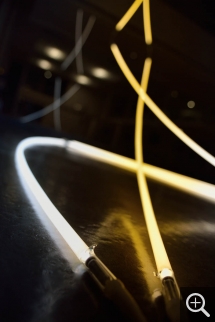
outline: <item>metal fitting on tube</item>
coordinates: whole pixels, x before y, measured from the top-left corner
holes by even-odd
[[[171,322],[179,322],[180,320],[180,293],[177,284],[175,280],[173,271],[167,268],[164,268],[158,275],[162,283],[163,287],[166,310],[168,316]]]
[[[79,255],[79,259],[85,266],[87,261],[87,260],[92,257],[95,257],[96,256],[94,252],[94,250],[97,245],[98,244],[93,244],[93,245],[88,248],[88,249],[81,253],[80,257]]]
[[[172,278],[173,279],[174,279],[174,275],[173,271],[167,268],[163,268],[165,269],[161,269],[163,270],[159,272],[158,276],[160,279],[162,283],[164,279],[168,277]]]

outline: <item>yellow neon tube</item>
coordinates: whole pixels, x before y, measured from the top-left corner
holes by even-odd
[[[152,35],[151,26],[150,11],[150,7],[149,0],[144,0],[143,3],[143,21],[144,25],[145,41],[147,45],[153,44],[152,43]]]
[[[179,128],[166,116],[141,87],[131,72],[126,63],[120,52],[118,47],[116,44],[112,44],[111,49],[116,60],[119,66],[127,79],[133,88],[140,97],[144,100],[147,105],[151,110],[160,120],[163,124],[167,127],[180,139],[188,146],[199,155],[208,162],[214,166],[215,166],[215,157],[213,156],[205,150],[194,141]]]
[[[117,31],[121,31],[132,17],[138,9],[142,2],[143,2],[143,20],[144,26],[145,40],[146,44],[150,45],[152,42],[151,22],[150,19],[150,11],[149,0],[136,0],[131,6],[125,14],[117,24],[115,28]]]
[[[135,126],[135,157],[137,164],[137,178],[139,189],[141,202],[147,227],[152,248],[158,272],[160,272],[165,268],[171,270],[171,265],[166,252],[160,233],[157,223],[152,205],[150,196],[145,176],[142,170],[143,159],[142,138],[143,116],[144,106],[144,102],[139,95],[137,104]],[[150,58],[145,60],[145,61],[141,83],[141,87],[146,93],[147,89],[149,76],[152,62]]]
[[[132,17],[139,7],[143,1],[144,0],[136,0],[131,6],[125,14],[117,24],[115,28],[117,31],[121,31]]]

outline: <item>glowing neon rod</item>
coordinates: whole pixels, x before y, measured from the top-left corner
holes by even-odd
[[[136,0],[131,6],[125,14],[117,24],[115,28],[117,31],[121,31],[132,17],[139,7],[143,1],[144,0]]]
[[[36,137],[23,140],[17,147],[15,157],[17,169],[19,174],[20,178],[24,179],[27,189],[31,190],[35,198],[42,208],[48,217],[72,249],[79,259],[81,254],[88,250],[88,246],[86,245],[63,217],[47,196],[35,178],[30,169],[25,158],[24,152],[27,148],[35,145],[50,146],[52,145],[60,147],[65,147],[65,140],[58,139],[40,138]]]
[[[75,54],[77,70],[78,73],[82,74],[84,73],[82,55],[82,27],[83,13],[82,9],[77,11],[76,20],[76,25],[75,36],[76,44],[77,44],[79,38],[80,40],[80,45],[81,49],[79,49],[77,45],[75,47]],[[61,130],[60,109],[61,105],[61,95],[60,97],[61,91],[61,87],[62,81],[58,76],[55,80],[54,99],[54,101],[53,108],[54,106],[53,113],[55,129],[59,131]]]
[[[56,100],[41,110],[30,114],[20,118],[21,123],[26,123],[46,115],[58,108],[67,101],[80,89],[80,85],[75,84],[60,98]],[[80,52],[90,33],[92,29],[96,19],[95,17],[91,16],[88,21],[83,33],[80,37],[74,48],[67,57],[63,63],[62,62],[61,69],[64,70],[68,68],[68,67],[73,61],[79,53]]]
[[[20,120],[22,123],[26,123],[36,119],[44,116],[48,114],[54,110],[59,108],[59,106],[63,104],[71,98],[81,87],[80,85],[76,84],[75,84],[64,94],[58,99],[41,110],[38,111],[25,116],[20,118]]]
[[[179,174],[154,166],[144,163],[142,166],[142,170],[148,178],[155,180],[168,185],[172,187],[205,199],[212,202],[215,202],[215,186],[209,183],[205,182],[192,178]],[[137,169],[136,161],[132,159],[112,153],[80,142],[74,141],[68,141],[68,148],[80,154],[100,162],[103,162],[110,165],[116,166],[122,169],[136,173]]]
[[[112,44],[111,49],[116,60],[118,64],[128,81],[136,92],[142,99],[155,115],[159,118],[161,122],[189,147],[198,154],[204,159],[215,167],[215,157],[213,156],[205,150],[194,141],[179,128],[166,116],[147,94],[143,90],[140,85],[135,78],[133,74],[132,74],[120,52],[118,47],[116,44]]]
[[[121,31],[132,17],[138,9],[142,2],[143,4],[143,12],[144,20],[143,18],[144,23],[144,27],[145,39],[146,44],[150,45],[152,42],[151,22],[150,19],[150,11],[149,0],[136,0],[127,11],[121,19],[117,24],[115,28],[117,31]]]
[[[144,24],[145,40],[146,44],[150,45],[152,42],[152,35],[151,26],[150,11],[150,7],[149,0],[144,0],[143,3],[143,20]]]
[[[160,273],[163,269],[168,269],[172,271],[171,265],[163,243],[157,223],[151,201],[145,176],[142,171],[143,157],[142,138],[143,116],[144,106],[144,102],[139,95],[137,104],[135,126],[135,157],[137,164],[137,178],[140,195],[140,197],[149,236],[158,272]],[[149,76],[152,62],[150,58],[145,60],[145,61],[141,83],[141,87],[146,93],[147,89]]]
[[[113,279],[117,279],[97,257],[94,252],[93,248],[89,248],[80,237],[69,224],[53,204],[39,184],[29,167],[25,157],[24,153],[26,149],[35,146],[55,146],[65,148],[67,148],[67,140],[55,138],[41,137],[32,137],[22,140],[18,145],[15,152],[15,160],[16,166],[19,176],[28,196],[30,191],[36,201],[40,206],[48,218],[80,261],[80,262],[85,264],[88,259],[93,256],[105,269],[110,275]]]

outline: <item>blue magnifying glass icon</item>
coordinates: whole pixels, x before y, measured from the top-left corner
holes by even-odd
[[[201,294],[197,293],[193,293],[189,295],[186,300],[186,305],[189,311],[190,310],[192,312],[198,312],[202,311],[207,317],[210,317],[210,315],[204,308],[205,304],[205,300],[203,296]],[[191,306],[192,303],[192,308]],[[200,303],[200,308],[199,306]]]

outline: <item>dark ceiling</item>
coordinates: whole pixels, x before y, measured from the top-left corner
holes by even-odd
[[[76,59],[66,70],[62,70],[61,65],[64,59],[73,49],[76,41],[75,36],[78,12],[83,15],[83,30],[90,19],[96,19],[87,40],[82,49],[83,67],[82,73],[85,77],[85,84],[81,84],[78,92],[62,106],[60,111],[61,131],[58,135],[72,137],[133,158],[133,139],[135,110],[137,98],[122,74],[110,50],[110,41],[116,24],[132,3],[131,0],[122,1],[118,0],[105,1],[95,0],[81,1],[61,0],[47,0],[21,1],[3,0],[0,9],[0,40],[2,45],[0,51],[0,109],[2,114],[20,120],[24,116],[40,110],[53,102],[54,89],[56,76],[62,79],[61,95],[76,83],[80,83],[77,77],[80,73]],[[214,5],[212,1],[185,1],[154,0],[150,1],[153,39],[153,45],[150,52],[144,42],[142,10],[140,8],[125,28],[115,39],[125,59],[135,76],[140,80],[144,59],[150,54],[152,58],[152,69],[149,82],[148,93],[163,111],[181,128],[209,152],[215,154],[214,140],[215,130],[214,94],[215,82],[215,32]],[[144,121],[144,150],[146,162],[150,163],[208,181],[214,182],[211,173],[211,166],[207,164],[186,147],[163,126],[150,111],[146,109]],[[52,112],[32,122],[38,125],[51,128],[56,127]],[[55,59],[48,56],[46,50],[50,46],[61,50],[65,56],[61,59]],[[94,68],[103,68],[109,76],[101,78],[93,74]],[[50,67],[39,66],[39,60],[47,60]],[[194,102],[195,108],[188,107],[190,101]],[[199,168],[204,169],[199,174]]]

